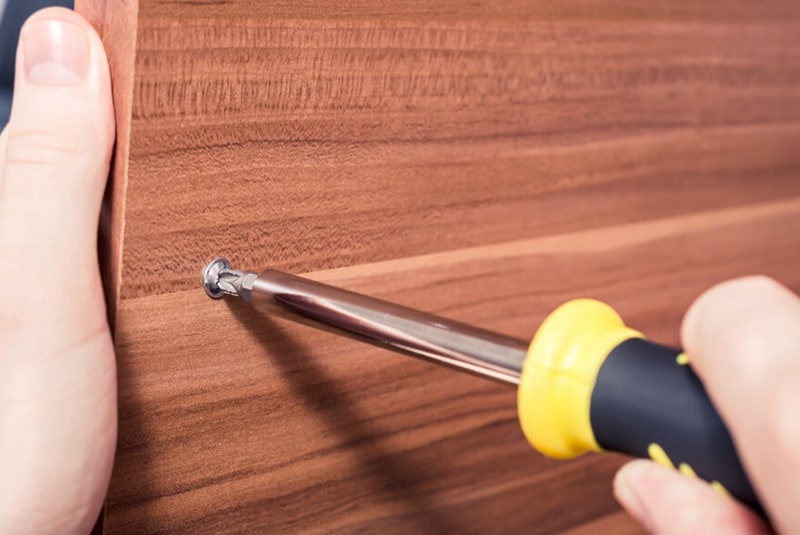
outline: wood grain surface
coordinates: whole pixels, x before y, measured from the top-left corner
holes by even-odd
[[[82,1],[75,5],[101,29],[112,59],[118,120],[118,141],[104,253],[120,375],[120,443],[105,519],[106,533],[470,533],[637,532],[611,498],[610,480],[621,458],[590,455],[571,462],[548,461],[528,448],[515,420],[515,393],[505,387],[256,314],[241,303],[211,302],[201,290],[199,275],[209,259],[222,254],[244,269],[280,268],[520,337],[530,337],[545,314],[566,299],[588,295],[609,301],[634,325],[662,342],[676,343],[680,318],[694,296],[716,281],[748,273],[767,273],[800,291],[800,4],[791,0],[698,2],[613,0],[469,2],[375,1]]]

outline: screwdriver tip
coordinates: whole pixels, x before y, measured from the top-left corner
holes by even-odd
[[[206,267],[203,272],[203,284],[206,294],[213,299],[220,299],[226,293],[220,288],[219,284],[220,272],[224,270],[230,270],[232,266],[230,262],[224,258],[220,257],[211,261]]]

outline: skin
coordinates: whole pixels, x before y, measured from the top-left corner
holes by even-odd
[[[732,435],[745,468],[763,502],[774,527],[781,533],[797,533],[800,529],[800,486],[797,482],[800,471],[800,427],[797,414],[800,400],[800,298],[767,277],[748,277],[723,283],[707,291],[692,305],[684,319],[681,335],[684,347],[692,358],[692,366],[701,379]],[[770,529],[754,514],[733,500],[717,493],[701,482],[684,478],[674,472],[647,461],[633,461],[621,469],[615,480],[615,493],[621,504],[651,532],[663,534],[704,533],[771,533]]]
[[[114,121],[107,61],[100,40],[88,24],[72,11],[50,8],[35,14],[24,26],[17,61],[15,100],[10,123],[0,136],[0,269],[7,280],[0,295],[0,512],[0,533],[89,533],[102,506],[112,467],[117,428],[115,363],[98,270],[96,244],[98,217],[114,136]],[[733,435],[746,468],[776,528],[785,533],[800,532],[800,486],[795,483],[800,470],[800,432],[796,412],[800,405],[800,299],[777,283],[761,276],[725,282],[702,295],[686,314],[681,338],[697,371]],[[651,532],[663,534],[708,533],[764,533],[770,530],[755,514],[699,481],[687,479],[650,462],[639,460],[628,464],[617,474],[614,491],[621,504]]]
[[[115,361],[99,276],[96,248],[98,217],[114,136],[114,122],[107,60],[98,36],[81,17],[65,9],[48,9],[33,16],[23,28],[18,52],[14,103],[10,121],[0,137],[0,268],[6,282],[0,296],[0,477],[0,533],[88,533],[100,511],[111,472],[117,429]]]

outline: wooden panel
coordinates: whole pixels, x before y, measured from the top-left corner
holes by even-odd
[[[94,25],[103,40],[108,57],[114,96],[115,115],[117,123],[117,138],[111,175],[106,190],[100,221],[99,251],[104,290],[109,304],[109,317],[113,327],[119,290],[123,233],[124,222],[125,188],[128,179],[129,147],[128,141],[130,137],[133,74],[138,3],[134,0],[120,0],[113,2],[89,2],[77,0],[74,7]]]
[[[674,344],[682,311],[703,288],[726,277],[764,271],[800,290],[800,180],[796,179],[800,160],[800,5],[793,1],[655,2],[611,1],[395,2],[192,2],[144,0],[126,3],[125,31],[103,34],[117,65],[132,65],[132,76],[114,70],[120,124],[107,256],[120,376],[120,445],[104,526],[108,533],[264,532],[549,532],[631,529],[611,499],[610,478],[621,459],[591,455],[566,464],[546,460],[527,447],[515,421],[513,390],[258,315],[239,303],[211,302],[200,289],[199,274],[207,261],[221,253],[243,268],[277,267],[522,337],[530,337],[545,314],[565,299],[585,294],[607,300],[654,338]],[[76,5],[104,29],[115,27],[102,0],[86,0]],[[117,42],[135,35],[134,51]]]
[[[565,535],[584,535],[603,534],[626,535],[641,535],[647,532],[631,518],[624,513],[615,513],[579,527],[565,532]]]

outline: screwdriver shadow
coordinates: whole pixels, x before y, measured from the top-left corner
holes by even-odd
[[[422,533],[453,533],[461,531],[444,512],[433,510],[425,498],[425,481],[430,479],[420,467],[405,463],[400,455],[394,453],[381,444],[381,431],[369,423],[369,418],[358,411],[354,399],[342,389],[319,367],[315,365],[313,357],[298,359],[309,355],[314,351],[294,337],[288,335],[279,323],[240,300],[226,300],[230,309],[239,322],[254,335],[265,350],[265,354],[291,386],[295,399],[322,416],[329,427],[340,437],[343,446],[358,451],[357,460],[362,471],[368,475],[374,486],[374,490],[388,500],[406,502],[414,513],[412,518],[405,514],[403,519],[415,521]]]

